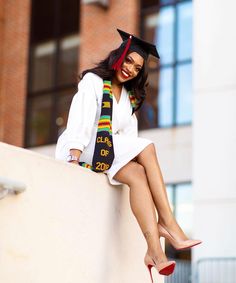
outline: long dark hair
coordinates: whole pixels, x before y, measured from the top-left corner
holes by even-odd
[[[115,71],[112,68],[113,63],[120,57],[124,49],[123,44],[118,48],[116,49],[111,51],[107,57],[103,60],[96,64],[94,68],[87,69],[82,72],[78,78],[82,79],[86,73],[91,72],[97,75],[103,79],[104,80],[111,80],[114,75],[115,75]],[[144,101],[146,96],[146,92],[145,89],[147,85],[147,79],[148,75],[146,69],[147,69],[146,64],[146,60],[144,60],[144,63],[141,69],[136,77],[131,80],[124,83],[124,85],[127,90],[127,91],[131,91],[135,96],[137,100],[137,105],[134,111],[137,111],[141,106]]]

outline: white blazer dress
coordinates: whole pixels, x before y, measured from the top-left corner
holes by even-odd
[[[65,160],[70,153],[70,149],[78,149],[82,151],[80,158],[80,162],[85,162],[92,165],[93,153],[94,153],[98,122],[100,117],[103,92],[103,79],[93,73],[88,72],[78,84],[78,91],[74,96],[70,107],[67,126],[63,133],[59,137],[57,142],[55,155],[56,159]],[[113,145],[115,158],[110,169],[104,171],[112,185],[118,185],[122,184],[113,178],[116,173],[125,165],[134,158],[147,146],[153,142],[145,138],[138,137],[138,128],[137,119],[135,113],[132,116],[132,108],[127,90],[123,86],[119,102],[118,103],[113,95],[112,123]]]

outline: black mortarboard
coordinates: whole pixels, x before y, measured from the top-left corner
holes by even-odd
[[[127,52],[130,51],[136,52],[146,60],[147,59],[149,55],[153,55],[159,59],[160,57],[156,48],[156,46],[137,37],[121,30],[117,29],[123,41],[122,45],[126,46],[123,48],[125,48],[122,54],[118,60],[117,60],[113,66],[113,69],[119,69],[122,63]]]

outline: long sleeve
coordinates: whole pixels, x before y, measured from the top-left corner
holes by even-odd
[[[67,147],[70,149],[78,149],[83,151],[85,147],[89,144],[95,120],[97,108],[97,100],[95,88],[95,84],[98,77],[91,73],[87,73],[80,82],[78,86],[78,91],[73,98],[70,108],[69,113],[67,125]]]

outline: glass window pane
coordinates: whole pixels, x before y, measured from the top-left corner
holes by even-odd
[[[145,40],[152,42],[156,45],[161,58],[161,64],[172,63],[174,58],[174,41],[173,43],[174,37],[174,7],[170,6],[161,8],[160,12],[155,14],[147,15],[144,22],[145,26]]]
[[[192,2],[188,2],[184,3],[181,3],[177,5],[178,20],[177,28],[178,26],[177,35],[178,40],[177,56],[177,60],[191,59],[192,55],[192,16],[193,18],[192,11]]]
[[[29,118],[30,122],[29,128],[29,140],[28,142],[29,146],[37,146],[46,144],[50,142],[50,125],[52,109],[52,100],[50,95],[43,95],[43,96],[32,98],[30,100],[30,114]]]
[[[172,211],[173,213],[174,211],[174,197],[173,186],[171,185],[167,185],[166,187],[168,198],[168,200],[170,204]]]
[[[184,65],[179,65],[177,68],[177,120],[177,124],[191,123],[192,119],[192,65],[190,64],[186,64]]]
[[[65,84],[74,83],[78,81],[78,54],[79,38],[78,34],[73,36],[67,37],[61,40],[60,45],[60,54],[59,65],[58,84],[60,85]]]
[[[156,72],[150,72],[148,78],[148,80],[149,84],[147,89],[146,92],[147,93],[145,101],[141,108],[141,113],[139,121],[139,130],[144,129],[153,128],[157,127],[157,100],[158,90],[159,76],[159,72],[155,71]]]
[[[50,143],[56,140],[57,133],[63,130],[67,121],[67,117],[72,97],[76,90],[71,90],[72,85],[77,85],[78,77],[79,22],[80,10],[80,1],[74,0],[43,0],[39,1],[32,1],[31,26],[29,86],[29,106],[27,119],[28,123],[28,129],[27,146],[36,146]],[[60,92],[61,89],[66,90],[69,86],[70,90]]]
[[[142,0],[141,3],[142,10],[144,8],[148,8],[159,5],[160,3],[160,1],[158,0]]]
[[[175,0],[162,0],[160,1],[162,5],[173,3]]]
[[[60,0],[60,20],[57,25],[60,25],[60,30],[59,32],[60,36],[68,35],[69,34],[78,33],[79,29],[79,21],[80,5],[80,1],[76,0]]]
[[[55,20],[56,16],[55,1],[53,0],[42,0],[38,1],[34,0],[36,1],[31,1],[32,3],[31,24],[32,28],[31,29],[31,43],[35,43],[45,41],[51,39],[55,37]]]
[[[141,5],[142,9],[149,8],[157,7],[161,5],[163,5],[170,4],[175,2],[175,0],[142,0],[141,3]]]
[[[165,68],[161,69],[160,77],[160,81],[158,99],[158,125],[161,127],[167,126],[171,126],[173,123],[173,69],[171,68]]]
[[[180,184],[176,186],[176,218],[181,227],[190,238],[193,226],[193,210],[192,189],[192,184]]]
[[[76,90],[74,89],[70,89],[59,93],[57,100],[58,103],[57,108],[57,118],[56,118],[57,134],[58,138],[59,136],[65,129],[66,128],[69,111],[69,110],[71,103],[73,97],[76,92]]]
[[[160,53],[161,60],[161,64],[163,64],[172,63],[174,58],[174,7],[170,6],[171,7],[166,7],[161,9],[159,17],[158,26],[158,31],[156,31],[154,44],[155,43]]]
[[[48,42],[37,45],[33,50],[33,54],[32,65],[33,69],[32,74],[32,91],[38,91],[49,88],[53,85],[53,67],[54,63],[56,46],[55,42],[50,41],[52,42]]]
[[[158,13],[154,13],[156,14],[149,14],[145,16],[144,23],[144,28],[145,30],[144,35],[144,39],[149,42],[153,42],[154,44],[155,33],[157,28],[158,18]]]

